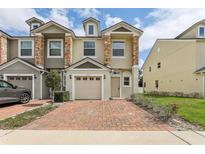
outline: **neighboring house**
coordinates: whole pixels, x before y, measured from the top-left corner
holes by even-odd
[[[46,86],[45,81],[45,76],[48,71],[52,69],[58,69],[62,79],[62,89],[71,92],[71,99],[100,99],[107,100],[111,98],[128,98],[132,93],[137,92],[138,83],[138,52],[139,46],[138,41],[143,32],[139,29],[125,22],[120,22],[110,27],[100,31],[100,22],[93,18],[89,18],[83,21],[83,25],[85,32],[85,36],[76,36],[73,31],[53,21],[51,21],[46,23],[34,17],[25,22],[30,26],[30,36],[11,36],[0,30],[0,77],[16,85],[25,87],[31,89],[32,93],[32,98],[37,99],[47,98],[49,90]]]
[[[143,70],[143,82],[144,92],[150,92],[155,91],[164,92],[168,92],[172,93],[177,92],[183,93],[191,96],[191,94],[198,94],[204,97],[205,93],[204,88],[205,90],[205,79],[204,75],[205,71],[205,20],[202,20],[193,25],[178,36],[173,39],[158,39],[155,43],[142,68]]]

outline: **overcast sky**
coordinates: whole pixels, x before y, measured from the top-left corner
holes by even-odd
[[[200,20],[205,19],[205,9],[128,9],[109,9],[104,9],[0,9],[0,29],[12,35],[27,35],[29,30],[29,26],[24,21],[34,16],[46,22],[46,21],[53,20],[69,28],[73,29],[76,35],[84,35],[82,24],[83,20],[89,17],[93,17],[99,19],[101,22],[101,30],[123,20],[145,31],[140,40],[140,65],[142,65],[148,54],[152,46],[157,38],[171,38],[175,37],[193,24]]]

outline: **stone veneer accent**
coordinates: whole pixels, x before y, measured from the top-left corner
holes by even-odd
[[[72,56],[72,42],[73,44],[72,36],[65,36],[65,40],[64,44],[65,42],[64,49],[64,67],[66,67],[70,65],[71,65],[72,60],[71,62]]]
[[[7,38],[3,36],[0,36],[0,64],[2,64],[7,62]]]
[[[109,65],[110,67],[111,59],[111,36],[109,35],[105,35],[103,36],[104,46],[104,63],[105,65]]]
[[[132,39],[132,65],[138,65],[138,61],[139,49],[139,37],[137,36],[133,36]]]
[[[34,42],[34,47],[35,45],[34,49],[35,61],[35,65],[39,66],[43,68],[44,66],[44,36],[42,35],[37,35],[36,37],[35,35]]]

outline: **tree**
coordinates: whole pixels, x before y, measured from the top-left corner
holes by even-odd
[[[57,70],[51,70],[46,76],[46,81],[45,79],[46,85],[46,86],[50,88],[52,93],[52,97],[54,92],[55,91],[60,90],[61,84],[60,86],[61,82],[61,78]]]
[[[138,75],[139,80],[138,85],[139,87],[143,87],[143,73],[142,69],[139,69],[139,77]]]

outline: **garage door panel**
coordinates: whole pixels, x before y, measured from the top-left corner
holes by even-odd
[[[26,88],[31,90],[32,92],[32,77],[28,76],[7,76],[7,81],[12,84],[16,86]]]
[[[101,79],[98,77],[76,77],[75,80],[75,98],[78,99],[101,99]]]

